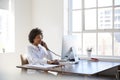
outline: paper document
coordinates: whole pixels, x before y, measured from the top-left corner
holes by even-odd
[[[40,68],[50,68],[60,66],[58,65],[46,64],[38,64],[34,65],[31,64],[27,65],[27,66]]]

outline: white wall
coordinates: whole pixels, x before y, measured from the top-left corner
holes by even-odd
[[[32,0],[32,21],[33,27],[38,27],[43,30],[44,35],[44,39],[47,43],[50,49],[59,54],[61,54],[62,41],[63,25],[63,0]]]
[[[32,28],[32,21],[31,23],[32,19],[32,13],[31,15],[32,9],[31,0],[15,0],[15,14],[14,12],[15,16],[15,53],[1,54],[0,55],[0,64],[1,62],[0,67],[0,72],[2,71],[8,73],[13,74],[11,73],[15,73],[21,70],[19,69],[17,69],[16,66],[19,65],[20,65],[20,58],[19,54],[21,53],[25,53],[26,51],[26,46],[27,46],[29,42],[28,41],[28,34],[29,32]]]
[[[19,54],[22,53],[26,53],[26,47],[29,43],[28,38],[28,34],[30,30],[34,27],[38,26],[39,27],[43,30],[44,34],[45,41],[47,42],[49,47],[54,51],[57,53],[61,54],[62,41],[63,25],[63,1],[61,0],[15,0],[15,53],[4,54],[0,54],[0,62],[2,66],[1,70],[2,69],[5,72],[10,73],[8,72],[12,72],[14,73],[20,71],[20,69],[17,69],[16,66],[19,65],[20,65],[20,59]]]
[[[32,12],[31,14],[32,10],[31,0],[15,0],[15,51],[17,54],[20,53],[26,53],[26,47],[28,44],[29,43],[28,38],[29,31],[32,29],[32,21],[31,23],[32,19]]]

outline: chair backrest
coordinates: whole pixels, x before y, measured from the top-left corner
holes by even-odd
[[[20,56],[21,61],[21,65],[29,64],[28,63],[28,62],[27,58],[24,57],[22,53]]]

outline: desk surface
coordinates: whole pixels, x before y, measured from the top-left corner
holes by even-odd
[[[79,74],[88,75],[93,75],[106,70],[116,67],[120,65],[120,62],[106,62],[100,61],[96,62],[85,60],[80,60],[78,64],[67,65],[61,68],[61,67],[52,68],[46,69],[37,68],[33,67],[30,67],[26,65],[21,66],[17,66],[17,68],[21,68],[30,69],[39,70],[37,69],[41,70],[45,70],[58,72],[69,73]]]

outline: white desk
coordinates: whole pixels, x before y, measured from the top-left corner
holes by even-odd
[[[63,73],[69,73],[76,74],[89,75],[93,75],[101,72],[107,70],[112,69],[112,68],[120,66],[120,63],[118,62],[106,62],[100,61],[96,62],[85,60],[80,60],[78,64],[68,65],[65,66],[61,68],[62,67],[58,67],[46,69],[31,67],[26,66],[28,65],[18,66],[16,67],[18,68],[27,69],[42,70],[47,71],[51,71]]]

